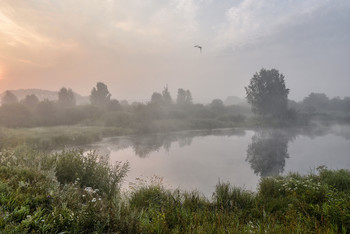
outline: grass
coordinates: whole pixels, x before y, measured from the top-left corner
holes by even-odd
[[[241,125],[229,123],[225,123],[221,121],[208,120],[198,121],[182,121],[174,119],[176,120],[156,120],[151,123],[140,123],[128,127],[108,126],[100,126],[96,125],[92,126],[77,125],[67,126],[42,127],[28,128],[0,128],[0,149],[6,146],[7,148],[14,147],[25,144],[40,150],[44,150],[63,149],[67,147],[73,147],[82,146],[99,141],[106,137],[137,134],[152,133],[167,132],[183,130],[202,129],[209,129],[230,127],[236,127]]]
[[[110,165],[102,158],[93,152],[87,154],[74,150],[51,154],[23,146],[10,150],[1,150],[0,161],[0,232],[7,233],[39,232],[44,233],[60,233],[64,232],[75,233],[90,232],[101,233],[235,233],[239,232],[262,233],[348,233],[350,229],[350,170],[333,171],[320,167],[318,173],[304,176],[296,174],[262,179],[256,193],[232,186],[228,183],[219,182],[212,198],[207,198],[196,191],[167,190],[163,185],[161,179],[155,177],[150,181],[139,180],[126,194],[120,192],[120,186],[128,168],[125,164]]]
[[[131,129],[116,127],[90,126],[84,126],[76,125],[74,126],[64,126],[48,127],[26,128],[13,129],[5,128],[0,128],[0,148],[6,146],[7,148],[25,144],[41,150],[49,150],[63,148],[67,146],[80,146],[98,141],[105,137],[122,135],[126,135],[134,133]]]

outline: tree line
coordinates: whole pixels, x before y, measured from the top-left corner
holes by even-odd
[[[120,101],[113,99],[106,84],[99,82],[92,88],[89,98],[91,104],[83,105],[77,105],[74,93],[71,89],[63,87],[58,91],[58,101],[51,101],[47,99],[40,101],[36,95],[30,94],[20,101],[11,91],[6,91],[2,99],[2,105],[0,109],[0,126],[7,127],[27,127],[80,124],[87,125],[100,125],[124,127],[138,129],[142,132],[157,130],[174,130],[227,127],[245,126],[253,121],[248,122],[253,113],[263,121],[268,120],[278,124],[304,124],[313,116],[323,116],[323,118],[331,118],[335,116],[345,122],[350,123],[350,98],[346,97],[342,99],[338,97],[330,99],[324,94],[312,93],[301,102],[296,102],[288,99],[289,90],[285,84],[285,76],[275,69],[262,69],[254,74],[245,90],[247,102],[251,105],[251,110],[243,106],[225,106],[221,99],[214,99],[210,104],[195,104],[190,90],[179,88],[175,100],[171,95],[167,86],[160,92],[154,92],[151,96],[151,100],[147,103],[134,103],[130,104],[126,101]]]
[[[161,129],[170,130],[224,127],[230,127],[234,123],[242,122],[245,117],[234,110],[235,109],[225,108],[222,101],[217,99],[208,105],[198,104],[194,104],[191,92],[180,87],[174,100],[167,86],[160,92],[154,92],[151,96],[151,100],[146,103],[134,103],[130,104],[126,101],[119,102],[117,99],[113,99],[106,84],[99,82],[92,89],[89,98],[91,104],[81,105],[77,105],[73,91],[64,87],[59,90],[58,95],[58,100],[54,101],[46,99],[41,101],[35,94],[27,95],[23,100],[18,100],[16,96],[10,91],[6,91],[2,99],[2,105],[0,108],[0,126],[7,127],[25,127],[48,126],[77,124],[90,125],[99,125],[125,127],[134,129],[138,129],[143,132],[153,131],[154,126],[159,124]]]

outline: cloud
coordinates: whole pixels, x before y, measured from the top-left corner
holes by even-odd
[[[192,37],[198,27],[196,16],[201,1],[189,0],[173,0],[161,2],[154,0],[138,0],[134,1],[112,0],[108,1],[86,0],[71,1],[67,0],[58,0],[48,1],[40,0],[22,1],[13,0],[0,3],[0,7],[5,10],[0,12],[0,27],[2,34],[2,39],[13,45],[20,46],[32,46],[36,44],[40,44],[45,47],[70,43],[77,43],[83,46],[106,46],[112,48],[117,47],[125,49],[150,52],[144,45],[155,45],[167,47],[172,44],[179,44],[184,43]]]
[[[130,83],[137,81],[147,73],[151,75],[157,72],[150,69],[156,69],[163,59],[172,59],[181,57],[181,49],[193,44],[193,36],[198,30],[197,15],[203,0],[171,0],[167,1],[149,0],[136,0],[132,1],[116,0],[103,1],[99,0],[54,0],[50,1],[42,0],[5,0],[0,2],[0,48],[2,52],[0,56],[0,66],[4,67],[2,86],[26,86],[30,84],[34,86],[58,85],[67,83],[67,85],[74,84],[72,80],[85,79],[87,84],[97,79],[109,81],[117,76],[119,82]],[[54,81],[49,79],[59,79]]]
[[[0,86],[3,90],[7,89],[35,87],[56,90],[63,85],[86,95],[99,80],[108,84],[111,91],[123,97],[149,97],[153,91],[161,89],[167,83],[175,89],[182,86],[202,96],[230,94],[241,91],[246,78],[262,66],[279,66],[286,71],[296,69],[306,56],[309,60],[308,66],[314,62],[314,58],[324,58],[321,63],[328,64],[330,54],[334,63],[341,64],[338,54],[345,58],[348,50],[350,0],[224,0],[220,1],[208,0],[135,0],[131,1],[119,0],[0,0],[0,65],[2,72]],[[198,43],[203,46],[203,53],[198,53],[193,46]],[[339,53],[335,54],[332,48],[338,48]],[[345,75],[347,66],[342,66]],[[311,72],[308,77],[313,77]],[[322,49],[327,48],[328,52]]]
[[[277,33],[286,28],[297,25],[301,25],[312,18],[315,13],[328,9],[334,9],[349,8],[349,1],[341,0],[332,1],[328,0],[262,0],[258,1],[250,0],[244,0],[239,4],[229,9],[226,13],[226,21],[222,26],[220,31],[216,39],[217,46],[220,48],[233,47],[233,48],[256,43],[263,38]]]

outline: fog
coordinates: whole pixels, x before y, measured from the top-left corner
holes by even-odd
[[[288,233],[292,230],[305,233],[345,233],[350,231],[350,81],[350,0],[111,0],[0,0],[0,233],[249,233]]]
[[[155,90],[160,90],[167,85],[173,94],[181,87],[191,90],[195,101],[200,102],[234,95],[241,97],[245,96],[244,88],[255,72],[262,68],[277,68],[285,75],[287,87],[291,90],[289,98],[300,101],[311,92],[325,93],[331,97],[338,96],[350,96],[348,91],[350,70],[348,63],[350,32],[350,2],[343,0],[329,1],[325,0],[287,1],[262,1],[256,2],[251,0],[223,1],[202,0],[136,1],[127,2],[118,0],[99,1],[93,0],[80,0],[76,1],[62,0],[45,1],[41,0],[22,1],[16,0],[2,0],[0,4],[0,91],[20,89],[37,88],[48,90],[58,90],[63,86],[70,87],[76,92],[85,96],[89,95],[92,87],[99,81],[106,83],[113,97],[117,99],[141,100],[148,99]],[[203,47],[202,53],[193,46],[198,44]]]
[[[239,173],[229,173],[229,164],[235,162],[251,174],[246,177],[255,183],[247,182],[251,186],[256,183],[258,177],[275,176],[285,173],[285,168],[297,172],[301,162],[305,162],[311,169],[320,165],[331,166],[330,154],[336,155],[335,165],[350,166],[343,154],[349,149],[345,145],[349,139],[350,107],[348,55],[350,51],[350,1],[305,0],[289,1],[252,1],[172,0],[160,2],[154,0],[125,2],[117,0],[102,1],[92,0],[54,0],[49,2],[42,0],[21,1],[6,0],[0,2],[0,143],[0,150],[25,145],[48,152],[70,148],[98,148],[101,154],[111,156],[112,161],[133,159],[136,166],[132,174],[157,167],[167,176],[166,166],[180,170],[183,177],[199,170],[197,177],[216,179],[223,177],[238,183]],[[174,161],[165,159],[165,154],[171,154],[172,148],[183,153]],[[308,148],[318,148],[328,140],[340,148],[324,147],[322,152]],[[181,157],[186,157],[189,161],[184,168],[180,169]],[[311,139],[307,146],[297,140],[306,136]],[[293,141],[302,146],[303,150],[296,153]],[[221,173],[220,166],[213,166],[216,162],[227,168]],[[215,174],[206,173],[212,165]],[[148,163],[144,164],[133,156],[137,156]],[[149,159],[156,153],[156,160]],[[217,160],[211,157],[218,154]],[[191,171],[194,165],[198,169]],[[199,148],[194,143],[202,144]],[[118,155],[119,151],[127,154]],[[300,156],[308,157],[309,161]]]

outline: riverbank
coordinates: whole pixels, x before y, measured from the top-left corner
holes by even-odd
[[[114,126],[88,125],[69,125],[45,127],[21,128],[10,128],[0,127],[0,149],[5,148],[13,148],[17,146],[25,144],[39,150],[46,150],[63,149],[67,147],[80,147],[100,141],[104,138],[110,137],[153,134],[167,134],[185,131],[212,131],[226,129],[251,130],[268,128],[283,129],[289,129],[293,132],[306,132],[311,135],[315,132],[325,131],[333,125],[337,125],[336,121],[335,123],[316,122],[318,121],[311,122],[306,125],[298,125],[292,126],[284,125],[280,123],[266,120],[268,122],[253,118],[249,118],[245,121],[240,123],[224,122],[211,122],[207,120],[202,122],[186,122],[175,120],[159,120],[149,125],[146,129],[141,126],[126,127]],[[343,126],[349,126],[348,124]]]
[[[93,153],[86,155],[78,151],[67,151],[56,155],[33,150],[26,147],[18,147],[13,150],[1,151],[0,182],[0,228],[2,232],[87,232],[110,233],[114,232],[131,233],[172,233],[207,232],[211,233],[224,232],[234,233],[239,232],[271,232],[346,233],[350,228],[350,170],[333,171],[320,167],[317,173],[304,176],[292,174],[283,177],[263,178],[255,193],[220,182],[211,199],[205,198],[200,192],[190,191],[169,190],[162,185],[161,180],[145,181],[140,180],[132,186],[131,192],[123,194],[119,189],[127,170],[127,165],[119,164],[112,166]]]
[[[82,146],[99,141],[107,137],[122,136],[138,134],[168,133],[177,131],[196,130],[208,130],[224,128],[242,127],[240,124],[236,124],[206,120],[200,121],[186,122],[175,120],[158,120],[146,126],[137,126],[127,127],[111,126],[89,125],[70,125],[46,127],[20,128],[0,128],[0,148],[11,148],[25,144],[37,149],[44,150],[61,149],[65,147]]]
[[[134,133],[134,131],[127,128],[96,126],[85,126],[76,125],[72,126],[63,126],[47,127],[25,128],[11,129],[13,128],[0,128],[0,148],[12,148],[21,145],[29,145],[33,148],[43,150],[49,150],[75,146],[80,146],[99,141],[106,137],[118,136],[123,135],[128,135]]]

